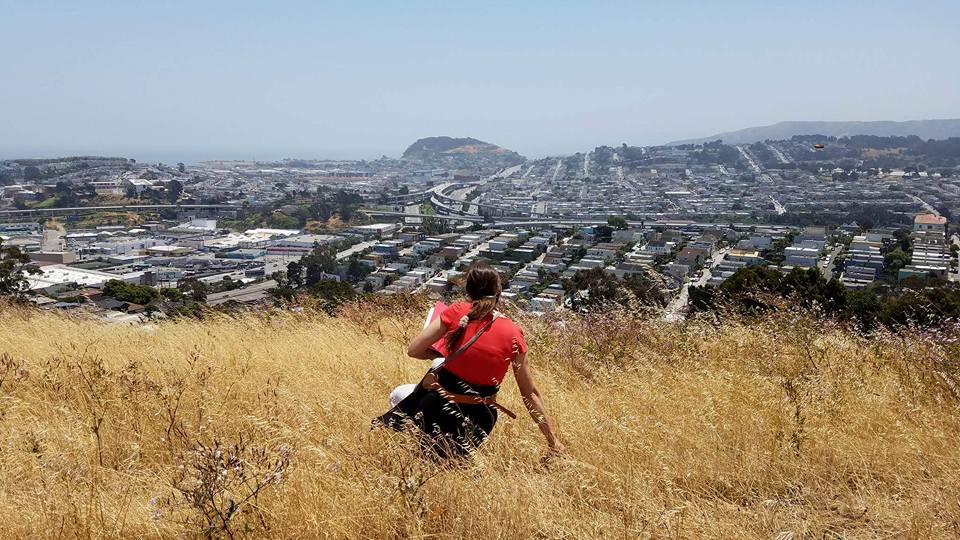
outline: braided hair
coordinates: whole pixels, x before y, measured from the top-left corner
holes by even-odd
[[[468,296],[472,303],[471,307],[467,315],[461,317],[458,327],[448,334],[446,341],[448,354],[452,354],[458,347],[463,337],[469,321],[483,319],[493,311],[497,304],[502,290],[501,279],[499,273],[486,263],[480,262],[472,264],[466,274],[465,287]]]

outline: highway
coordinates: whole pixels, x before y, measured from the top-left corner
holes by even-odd
[[[120,211],[133,212],[150,211],[166,209],[173,209],[177,210],[184,209],[227,209],[240,210],[243,206],[224,204],[158,204],[156,205],[121,205],[99,206],[52,208],[43,208],[0,210],[0,217],[10,215],[55,215],[59,214],[68,215],[83,212]]]
[[[345,250],[338,252],[336,258],[338,261],[347,259],[353,255],[361,252],[367,249],[371,248],[379,242],[375,240],[372,240],[356,244]]]
[[[502,169],[491,177],[495,179],[498,178],[507,178],[513,175],[518,172],[522,169],[523,165],[522,164]]]
[[[392,211],[387,211],[363,208],[362,211],[368,215],[373,216],[401,217],[410,218],[432,218],[451,221],[463,221],[479,223],[486,221],[481,217],[462,215],[445,215],[439,214],[433,215],[429,215],[417,213],[411,213]]]
[[[410,224],[422,224],[422,219],[414,216],[419,215],[419,210],[420,206],[418,203],[415,203],[404,206],[404,213],[415,217],[405,218],[404,221]]]
[[[268,280],[234,290],[210,294],[207,297],[206,304],[211,305],[218,305],[229,301],[246,302],[253,302],[264,298],[269,294],[267,290],[277,286],[277,282],[273,280]]]

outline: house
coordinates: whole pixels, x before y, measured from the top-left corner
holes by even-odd
[[[819,260],[820,249],[806,246],[791,246],[784,249],[785,258],[784,265],[799,268],[817,268]]]
[[[709,252],[705,248],[688,246],[681,250],[676,259],[677,263],[691,268],[695,268],[703,264],[709,256]]]
[[[758,251],[752,250],[732,249],[728,252],[725,260],[731,262],[741,262],[748,266],[757,265],[762,264],[766,262],[760,255]]]
[[[945,217],[927,213],[928,214],[918,214],[914,220],[914,231],[921,233],[933,232],[937,233],[944,234],[947,221]]]

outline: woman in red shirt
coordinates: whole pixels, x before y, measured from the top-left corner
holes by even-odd
[[[417,389],[381,419],[386,424],[396,426],[398,418],[410,419],[430,438],[433,448],[442,455],[466,454],[485,440],[496,422],[499,410],[512,414],[496,402],[495,397],[508,369],[512,366],[524,403],[552,450],[560,452],[563,448],[545,415],[543,400],[533,380],[526,358],[527,347],[522,330],[513,322],[495,311],[501,292],[500,275],[487,264],[474,264],[466,274],[465,288],[470,301],[452,304],[409,345],[408,353],[411,357],[430,360],[446,354],[447,359],[439,368],[432,370]]]

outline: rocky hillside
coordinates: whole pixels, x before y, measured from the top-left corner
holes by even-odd
[[[418,329],[422,306],[407,300],[347,307],[337,319],[320,314],[262,313],[124,327],[62,315],[0,308],[0,486],[0,532],[4,538],[70,537],[435,538],[545,538],[948,538],[960,531],[960,425],[956,333],[861,336],[842,327],[788,313],[749,323],[636,321],[621,315],[519,319],[530,341],[532,364],[547,406],[569,451],[548,459],[540,434],[529,417],[503,418],[473,462],[449,468],[418,457],[408,436],[369,429],[369,419],[385,411],[389,389],[422,376],[426,363],[405,357],[406,342]],[[511,377],[505,382],[500,399],[515,412],[524,409]]]
[[[428,163],[460,164],[467,165],[473,164],[498,166],[502,167],[522,163],[526,159],[517,153],[499,146],[472,138],[455,138],[443,136],[419,139],[405,150],[402,157],[406,159],[420,161]]]

